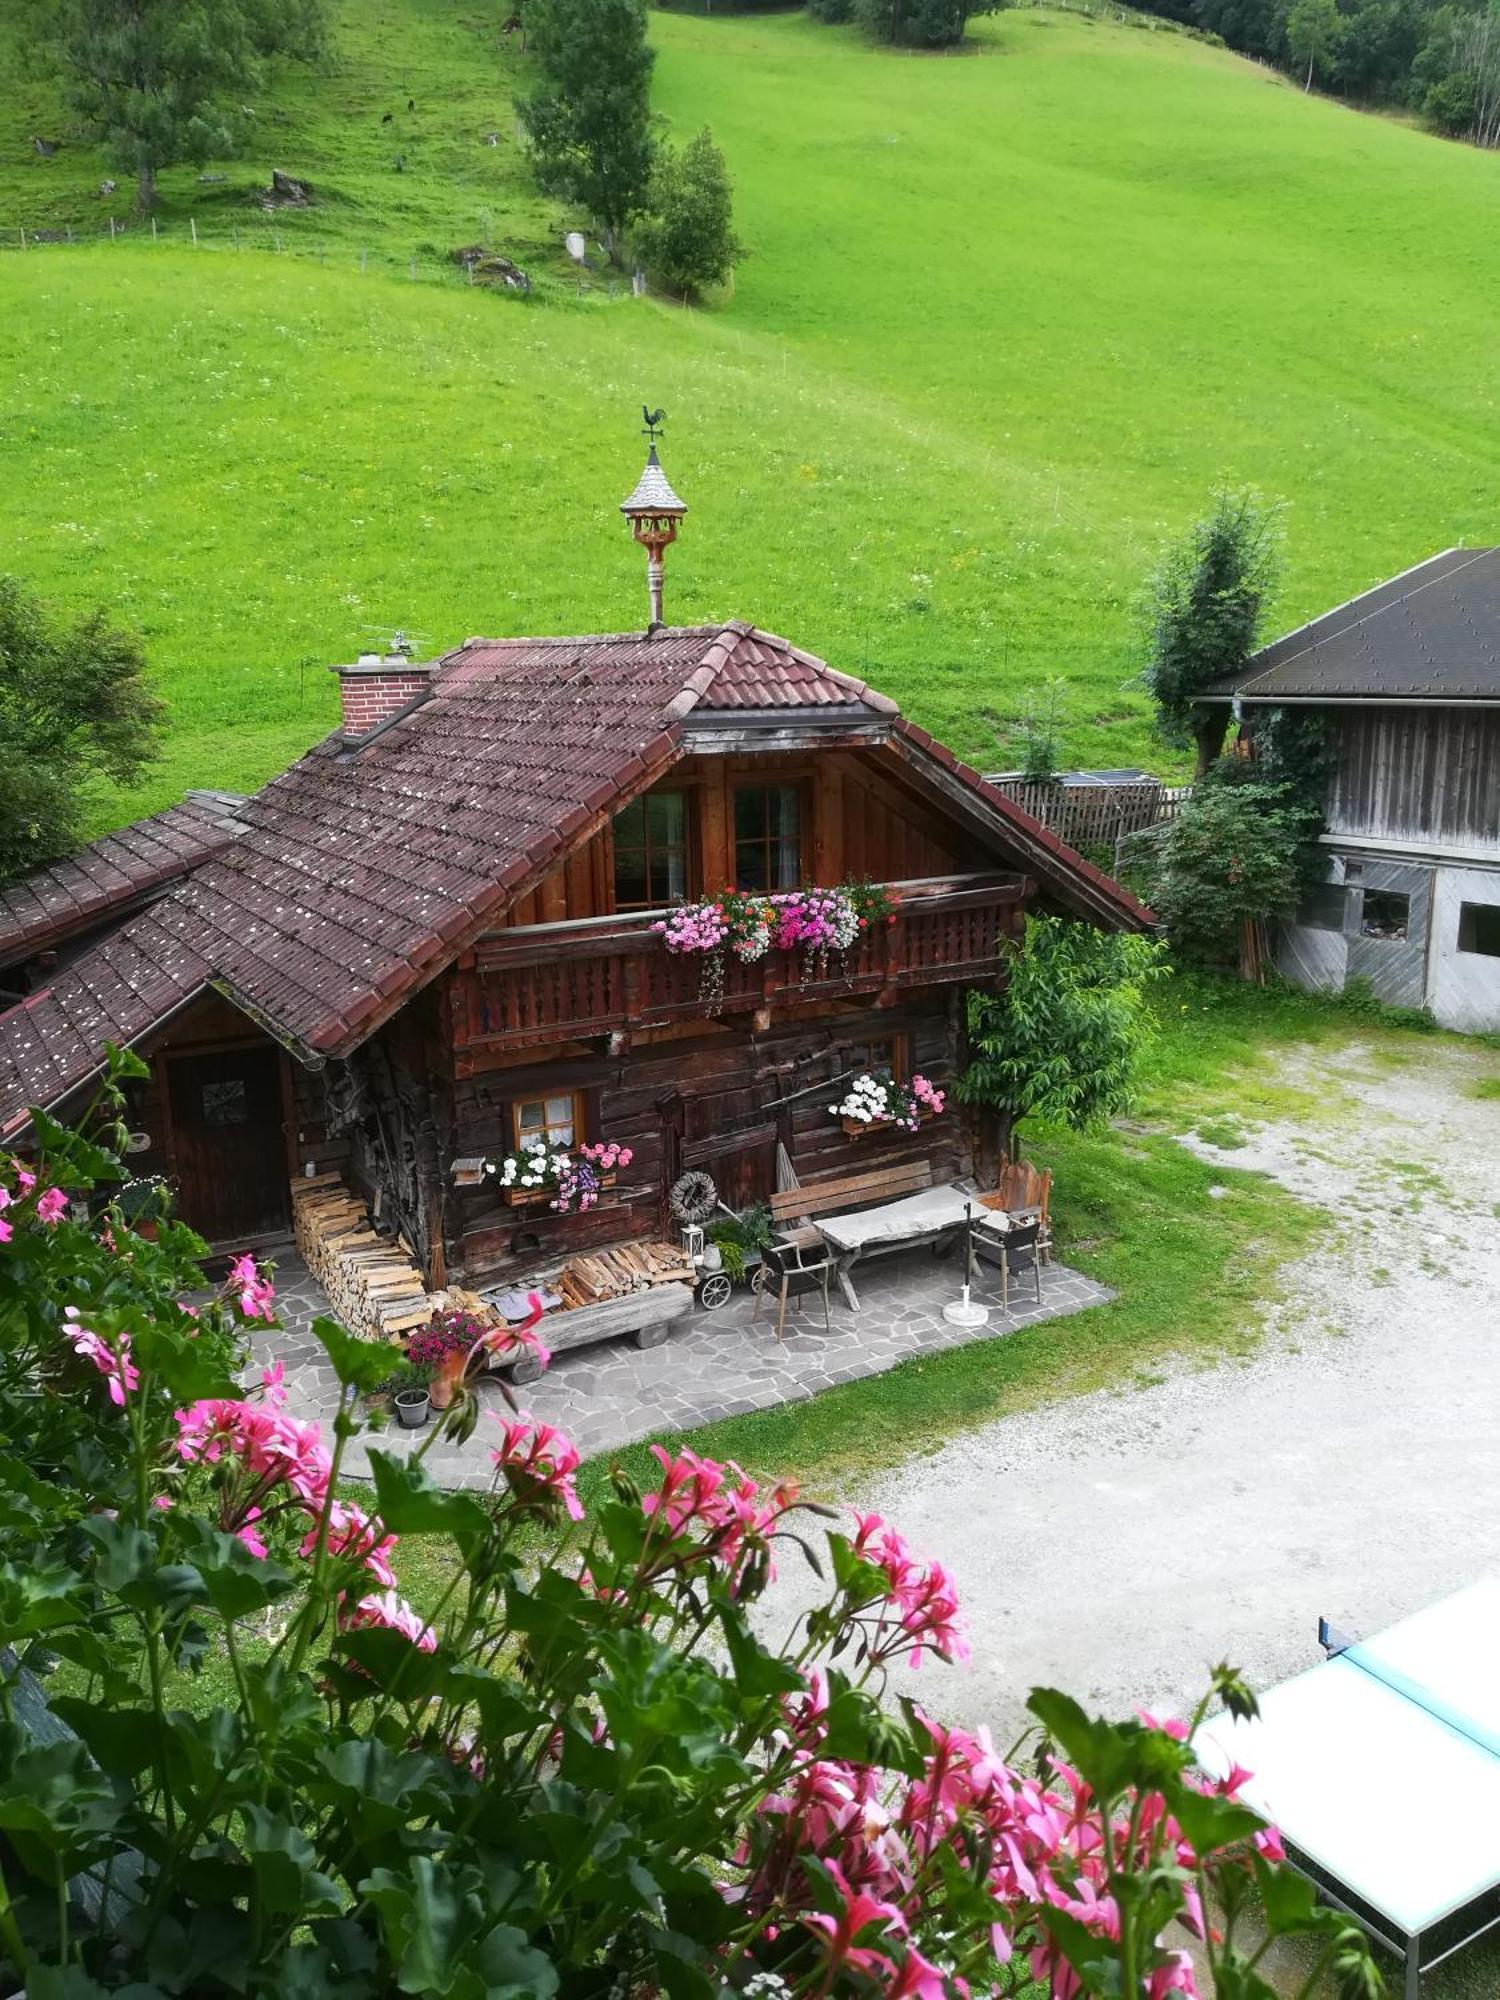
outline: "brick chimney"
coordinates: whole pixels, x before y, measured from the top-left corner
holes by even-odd
[[[364,654],[354,663],[333,668],[339,677],[343,730],[347,742],[360,741],[430,688],[434,662],[416,662],[404,653]]]

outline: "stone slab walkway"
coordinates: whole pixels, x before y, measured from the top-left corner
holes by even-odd
[[[881,1260],[860,1270],[861,1310],[856,1314],[834,1297],[827,1331],[817,1299],[787,1316],[785,1344],[775,1341],[774,1316],[763,1308],[760,1325],[751,1325],[753,1298],[742,1288],[719,1313],[695,1311],[687,1326],[659,1347],[641,1352],[624,1340],[560,1354],[541,1380],[516,1393],[524,1408],[568,1433],[586,1458],[661,1432],[686,1431],[723,1419],[810,1398],[831,1387],[887,1371],[907,1358],[994,1337],[1040,1320],[1059,1319],[1110,1300],[1111,1291],[1056,1263],[1045,1271],[1041,1307],[1023,1285],[1013,1285],[1011,1311],[1002,1312],[998,1289],[980,1284],[973,1295],[992,1309],[988,1325],[974,1332],[945,1322],[941,1308],[959,1292],[958,1262],[920,1251]],[[251,1343],[257,1367],[279,1358],[286,1367],[289,1412],[329,1422],[337,1403],[334,1377],[309,1329],[313,1318],[332,1309],[300,1258],[290,1251],[276,1259],[277,1300],[285,1325],[258,1331]],[[436,1445],[424,1462],[445,1486],[489,1483],[487,1424],[464,1446]],[[412,1449],[429,1435],[392,1428],[381,1435],[381,1448]],[[506,1408],[499,1391],[481,1386],[481,1400],[502,1412]],[[357,1445],[346,1462],[355,1475],[368,1464]]]

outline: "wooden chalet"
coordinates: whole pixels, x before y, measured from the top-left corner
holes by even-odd
[[[1244,671],[1202,697],[1243,720],[1264,706],[1318,714],[1327,724],[1335,764],[1325,799],[1326,880],[1278,932],[1281,970],[1304,987],[1341,990],[1348,979],[1362,978],[1386,1003],[1429,1008],[1443,1025],[1462,1030],[1500,1030],[1500,548],[1447,550],[1277,640],[1256,654]]]
[[[734,1205],[772,1191],[778,1142],[804,1182],[925,1153],[945,1175],[969,1170],[975,1141],[954,1106],[914,1134],[873,1127],[851,1138],[830,1109],[854,1074],[879,1066],[949,1082],[962,1062],[964,990],[1004,978],[1001,944],[1020,937],[1027,909],[1053,909],[1107,928],[1148,928],[1150,913],[865,685],[777,636],[738,622],[675,629],[655,622],[643,633],[469,642],[431,662],[371,658],[339,670],[344,725],[251,799],[224,802],[198,853],[150,878],[108,860],[160,840],[161,818],[112,837],[0,898],[0,978],[18,998],[0,1016],[0,1142],[23,1141],[32,1105],[67,1112],[86,1102],[107,1039],[136,1046],[151,1066],[131,1105],[134,1169],[171,1177],[182,1216],[215,1245],[267,1244],[287,1232],[293,1187],[336,1170],[384,1228],[406,1239],[429,1284],[489,1282],[577,1249],[664,1233],[666,1192],[688,1167],[705,1168]],[[891,885],[896,919],[821,967],[774,951],[752,965],[730,960],[718,1010],[706,1003],[697,959],[669,954],[653,925],[671,904],[729,884],[766,892],[859,879]],[[620,1141],[635,1155],[591,1212],[565,1216],[508,1202],[471,1164],[534,1138]],[[630,516],[650,555],[658,611],[661,553],[681,514],[652,453],[645,500]]]

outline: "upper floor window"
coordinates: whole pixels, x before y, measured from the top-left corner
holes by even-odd
[[[613,829],[615,910],[619,911],[660,908],[689,895],[687,796],[681,792],[653,792],[636,799],[616,816]]]
[[[748,891],[774,892],[796,888],[802,879],[802,817],[800,789],[796,785],[738,787],[734,793],[734,840],[735,886]]]

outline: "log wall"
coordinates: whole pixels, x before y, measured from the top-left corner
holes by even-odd
[[[894,1033],[906,1035],[910,1066],[947,1085],[959,1065],[959,996],[921,996],[900,1011],[866,1009],[782,1023],[760,1036],[732,1028],[639,1040],[624,1056],[602,1057],[580,1047],[543,1061],[514,1062],[459,1081],[453,1092],[452,1157],[499,1157],[510,1145],[509,1105],[517,1096],[576,1088],[585,1093],[586,1136],[631,1145],[635,1157],[597,1209],[576,1218],[505,1207],[492,1187],[447,1190],[447,1250],[451,1272],[469,1284],[497,1279],[576,1248],[667,1232],[665,1194],[688,1166],[712,1173],[725,1199],[737,1206],[773,1190],[776,1143],[784,1145],[804,1182],[927,1156],[943,1178],[968,1170],[967,1142],[956,1106],[915,1133],[873,1131],[847,1138],[829,1108],[847,1086],[855,1044]]]

